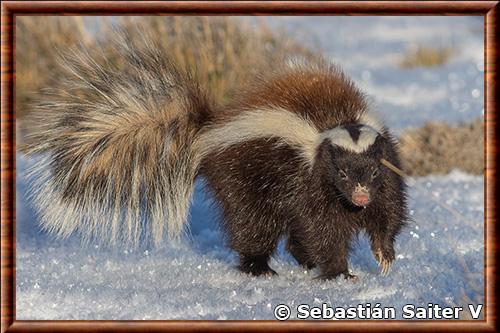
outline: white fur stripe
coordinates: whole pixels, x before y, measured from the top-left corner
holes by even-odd
[[[321,143],[325,138],[329,138],[333,144],[341,147],[353,152],[357,153],[361,153],[367,150],[374,142],[379,133],[376,130],[369,126],[363,126],[359,128],[360,134],[358,140],[354,142],[349,132],[344,128],[340,127],[336,127],[330,130],[321,133],[320,138]]]
[[[297,147],[302,150],[305,160],[310,161],[314,160],[314,154],[317,143],[318,131],[313,124],[291,112],[280,108],[272,109],[251,110],[244,112],[233,120],[222,125],[213,127],[207,130],[200,138],[198,143],[203,157],[211,152],[225,149],[232,145],[260,138],[279,138],[284,143]]]
[[[231,121],[208,129],[200,136],[196,146],[201,156],[206,156],[215,151],[221,151],[233,145],[251,140],[265,138],[280,138],[281,142],[299,148],[305,161],[312,164],[317,148],[325,138],[330,138],[332,143],[356,153],[364,152],[374,142],[378,132],[383,130],[382,124],[373,117],[364,115],[360,117],[359,123],[366,125],[360,128],[361,132],[356,144],[352,139],[347,130],[341,127],[337,127],[320,133],[312,123],[294,113],[281,108],[259,109],[245,111]]]

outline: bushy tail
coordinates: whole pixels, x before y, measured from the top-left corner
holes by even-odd
[[[68,77],[61,78],[61,89],[44,92],[41,104],[36,107],[27,124],[26,153],[39,156],[40,162],[29,172],[32,183],[32,195],[44,228],[62,237],[79,232],[84,238],[116,242],[123,241],[134,243],[151,237],[158,244],[166,232],[170,237],[179,235],[186,220],[195,177],[198,171],[199,157],[193,144],[210,115],[210,101],[190,75],[176,67],[160,48],[153,45],[147,39],[139,45],[121,32],[113,46],[120,56],[118,59],[105,59],[89,52],[82,47],[63,56],[63,62],[68,72]]]

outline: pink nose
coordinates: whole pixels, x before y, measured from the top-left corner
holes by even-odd
[[[363,192],[361,193],[354,193],[352,196],[352,201],[355,205],[360,206],[365,206],[370,202],[370,198],[368,193]]]

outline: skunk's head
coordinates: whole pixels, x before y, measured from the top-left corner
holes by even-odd
[[[383,181],[385,169],[381,167],[380,159],[384,157],[387,146],[387,140],[372,127],[358,124],[343,125],[322,133],[321,139],[316,158],[315,165],[326,183],[332,190],[332,196],[342,196],[346,201],[355,206],[364,207],[368,206],[375,197]]]

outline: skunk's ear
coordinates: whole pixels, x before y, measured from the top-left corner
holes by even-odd
[[[324,184],[332,185],[333,179],[332,175],[336,172],[337,167],[336,164],[337,156],[336,150],[339,150],[339,148],[332,145],[331,140],[326,137],[317,148],[312,173]]]
[[[332,170],[336,167],[334,166],[335,156],[335,149],[331,142],[328,138],[325,138],[317,148],[315,157],[314,162],[314,168],[316,172],[327,172]]]
[[[328,160],[332,158],[333,148],[331,142],[328,138],[325,138],[320,144],[317,148],[316,153],[315,160],[315,164],[321,161],[323,161]]]
[[[340,156],[346,153],[345,149],[339,146],[332,143],[331,139],[327,138],[325,138],[318,147],[316,153],[315,162],[318,162],[318,160],[328,160],[332,162],[332,163]]]
[[[368,154],[373,157],[381,157],[386,156],[386,154],[388,146],[388,142],[386,138],[382,135],[378,134],[373,144],[371,145],[367,151]]]

